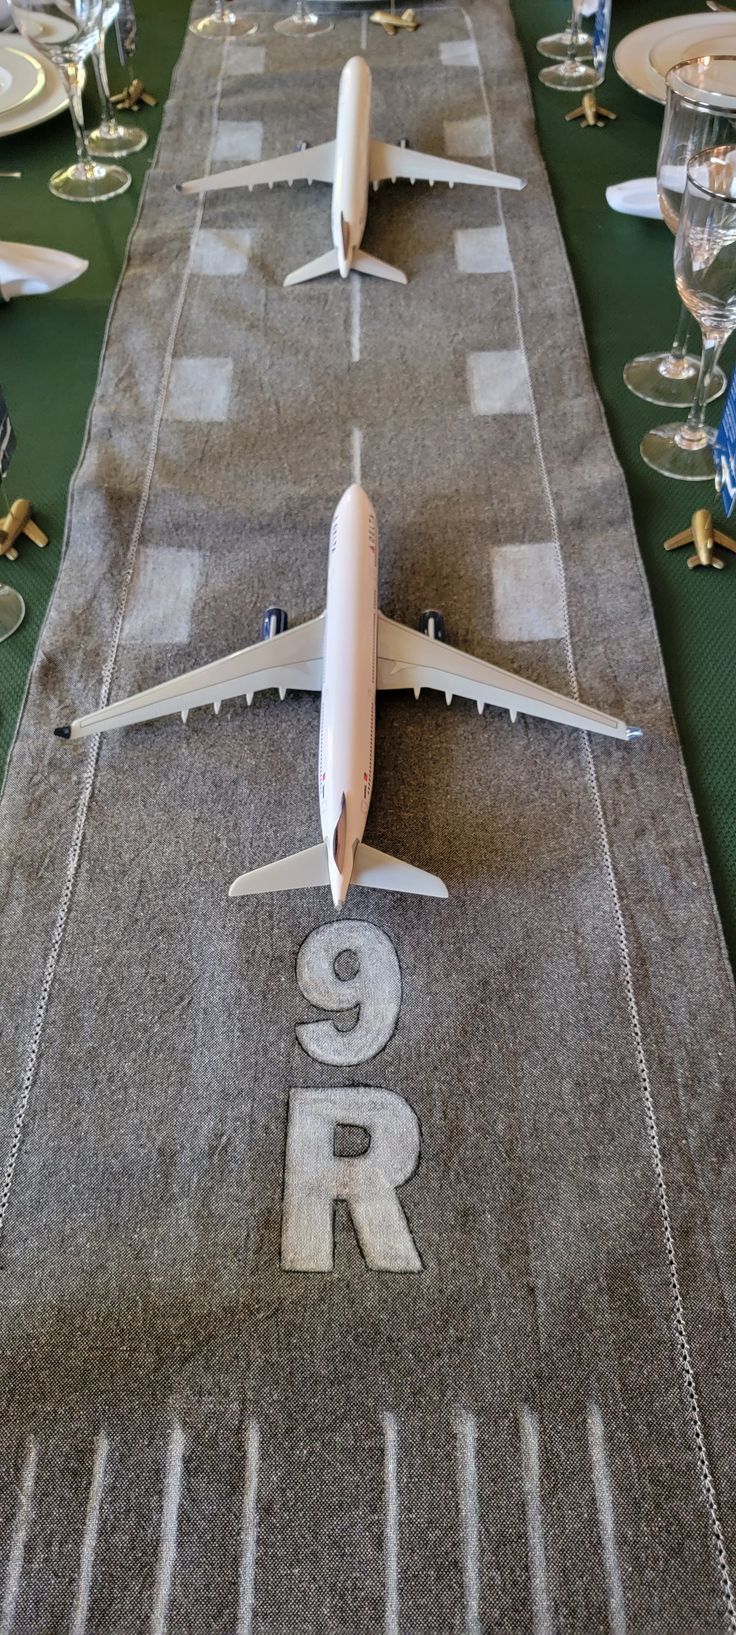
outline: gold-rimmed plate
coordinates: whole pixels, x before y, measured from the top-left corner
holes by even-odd
[[[652,68],[650,53],[659,43],[676,34],[682,36],[683,61],[692,53],[688,48],[687,38],[701,45],[711,34],[714,39],[728,32],[727,13],[700,12],[656,21],[637,28],[620,41],[614,52],[614,66],[620,77],[633,89],[653,101],[664,103],[666,94],[664,78]]]
[[[45,84],[45,68],[39,59],[21,47],[0,45],[0,117],[20,109],[38,97]]]
[[[45,76],[44,84],[39,94],[29,102],[0,115],[0,139],[34,127],[55,117],[68,107],[68,99],[58,70],[50,61],[44,60],[42,64]],[[28,53],[35,58],[35,54],[29,44]]]

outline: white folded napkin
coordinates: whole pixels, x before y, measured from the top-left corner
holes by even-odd
[[[70,254],[39,246],[0,241],[0,295],[7,301],[18,295],[38,295],[57,289],[79,277],[89,267],[87,261]]]
[[[620,213],[654,219],[661,219],[656,177],[644,177],[609,186],[606,190],[606,199],[610,207]]]

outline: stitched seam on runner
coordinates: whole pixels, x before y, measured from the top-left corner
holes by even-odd
[[[655,1181],[673,1301],[677,1349],[696,1451],[702,1490],[706,1502],[730,1630],[736,1632],[736,1607],[715,1485],[707,1453],[680,1284],[676,1249],[655,1109],[638,1010],[627,935],[589,733],[583,735],[586,769],[612,902],[621,969],[644,1108],[645,1123],[655,1175]],[[580,698],[570,625],[566,578],[555,506],[546,465],[532,379],[529,372],[531,417],[555,548],[562,600],[567,671],[574,697]],[[521,345],[528,362],[514,260],[509,256],[515,315]],[[478,52],[478,68],[480,84],[493,152],[492,120],[482,63]],[[462,9],[470,40],[477,46],[474,28],[469,14]],[[501,221],[504,216],[502,190],[498,190]]]
[[[27,1063],[14,1119],[10,1143],[0,1190],[0,1236],[5,1222],[37,1064],[50,995],[63,942],[80,858],[86,823],[98,762],[100,738],[98,734],[91,738],[67,863],[66,872],[37,1007]],[[153,419],[150,454],[147,465],[107,661],[104,666],[98,708],[104,708],[108,700],[129,593],[133,577],[155,469],[161,427],[178,332],[187,296],[197,238],[207,196],[203,193],[198,199],[188,256],[164,357],[161,383]],[[222,93],[227,40],[223,46],[212,111],[212,126],[205,171],[210,172]]]

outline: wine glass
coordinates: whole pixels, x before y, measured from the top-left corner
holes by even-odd
[[[196,36],[207,39],[221,39],[246,36],[257,32],[258,24],[255,19],[235,12],[227,0],[214,0],[214,12],[190,24],[190,31]]]
[[[698,481],[714,478],[713,445],[717,436],[715,429],[704,425],[708,383],[722,348],[736,327],[736,145],[729,144],[705,150],[689,159],[675,242],[675,277],[680,297],[701,326],[703,347],[695,402],[685,423],[657,427],[642,440],[641,452],[645,462],[661,473],[681,480]]]
[[[736,130],[736,56],[705,57],[675,65],[666,76],[666,106],[657,164],[658,190],[662,215],[672,233],[676,232],[687,162],[695,152],[731,141]],[[686,408],[691,405],[700,361],[688,352],[688,338],[692,316],[683,305],[670,351],[638,356],[625,366],[623,377],[626,385],[636,396],[665,407]],[[708,402],[718,397],[727,383],[721,369],[714,370],[708,385]]]
[[[539,53],[547,57],[555,59],[562,59],[566,58],[568,50],[576,23],[575,11],[573,6],[567,25],[563,30],[540,38],[536,43],[536,48]],[[583,58],[592,56],[592,37],[583,31],[578,18],[577,25],[579,31],[576,49],[576,55]]]
[[[278,20],[274,23],[274,29],[284,35],[295,37],[307,37],[330,31],[334,28],[334,22],[321,18],[314,11],[307,11],[304,0],[297,0],[296,9],[292,15]]]
[[[103,0],[24,0],[21,7],[11,0],[11,12],[17,27],[39,54],[47,58],[58,70],[68,97],[75,135],[77,162],[52,174],[48,184],[50,192],[63,199],[79,202],[99,202],[122,193],[130,186],[131,176],[122,166],[101,163],[90,155],[87,144],[82,101],[84,78],[84,60],[95,49],[102,26]]]
[[[568,42],[563,60],[556,62],[539,72],[539,80],[549,87],[563,91],[580,91],[596,87],[602,83],[604,75],[593,64],[585,63],[580,59],[584,55],[590,55],[590,49],[586,50],[583,42],[587,41],[590,47],[590,40],[583,32],[580,20],[581,16],[582,0],[572,0],[572,15],[570,20]]]
[[[102,117],[99,126],[88,134],[87,142],[90,153],[98,157],[121,157],[139,151],[147,144],[148,138],[145,132],[138,127],[122,124],[111,101],[105,50],[105,36],[116,19],[121,0],[114,0],[113,5],[106,5],[103,14],[102,27],[92,55],[100,99]]]

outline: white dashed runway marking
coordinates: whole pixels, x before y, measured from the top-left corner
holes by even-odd
[[[120,640],[126,644],[143,643],[147,646],[183,642],[190,637],[192,615],[200,580],[200,558],[198,552],[185,548],[158,546],[145,548],[139,559]]]
[[[357,484],[362,484],[362,430],[358,427],[353,427],[352,432],[352,481]]]
[[[264,73],[266,61],[266,46],[251,46],[245,41],[238,42],[230,41],[227,48],[224,73],[227,77],[258,74]]]
[[[467,39],[440,43],[439,50],[440,60],[443,66],[450,67],[479,67],[479,58],[476,44],[473,40]]]
[[[522,349],[475,352],[468,355],[468,376],[470,399],[473,413],[479,416],[526,414],[531,413],[531,393],[526,358]]]
[[[164,414],[167,419],[184,421],[223,422],[227,420],[229,412],[233,372],[233,360],[228,358],[190,357],[177,359],[172,366]]]
[[[359,361],[361,356],[361,301],[362,279],[360,274],[352,272],[350,276],[351,326],[351,358],[353,362]]]
[[[484,116],[460,120],[444,122],[445,151],[449,157],[462,160],[492,156],[492,140],[488,121]]]
[[[252,239],[251,231],[247,228],[207,229],[200,228],[193,253],[192,271],[200,275],[216,277],[243,275],[248,268]]]
[[[456,230],[453,235],[456,266],[461,273],[478,275],[511,272],[511,261],[506,232],[503,226],[494,227]]]
[[[491,554],[493,601],[492,619],[494,635],[502,642],[561,640],[565,634],[565,618],[561,600],[555,548],[552,542],[515,544],[493,547]]]
[[[218,124],[212,155],[214,161],[227,161],[232,164],[245,164],[259,161],[262,153],[263,127],[260,121],[222,121]]]

